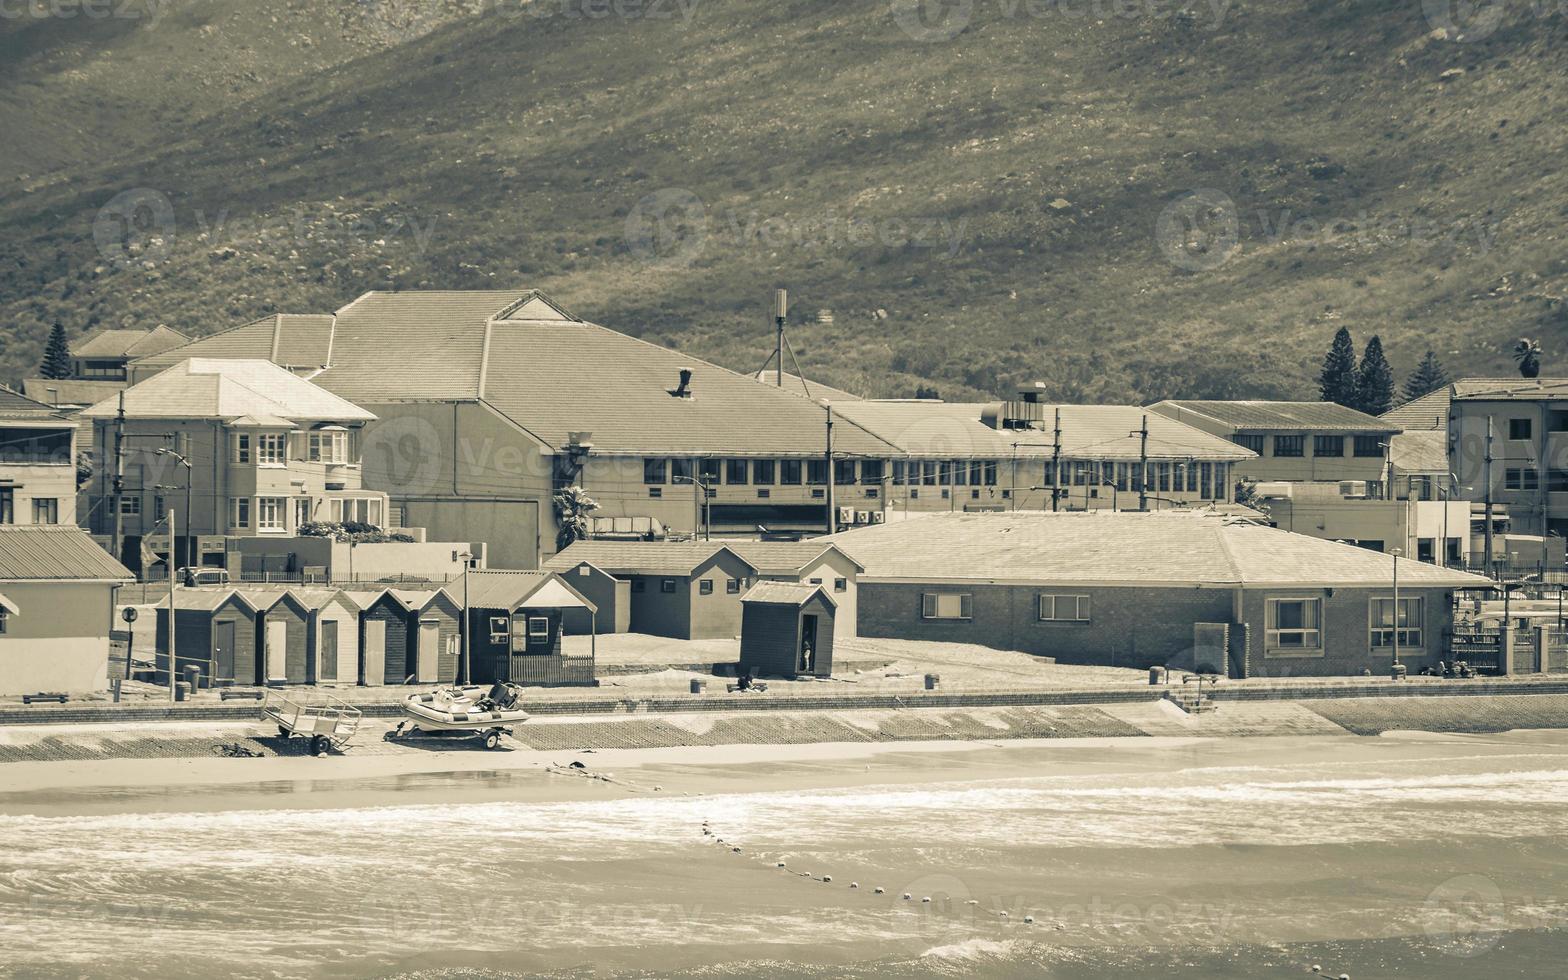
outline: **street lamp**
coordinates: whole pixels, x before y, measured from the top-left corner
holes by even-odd
[[[1392,675],[1396,680],[1402,672],[1402,666],[1400,662],[1400,638],[1399,631],[1400,609],[1400,601],[1398,579],[1398,562],[1403,550],[1397,547],[1390,550],[1393,561],[1392,577],[1393,581],[1393,605],[1392,620],[1393,646]]]
[[[193,467],[189,458],[172,449],[166,447],[155,450],[155,455],[172,457],[185,468],[186,475],[185,488],[186,499],[185,512],[185,528],[188,538],[193,523],[191,506],[192,490]],[[187,546],[185,566],[189,567],[193,564],[190,553],[191,549]],[[171,533],[171,548],[170,561],[174,561],[174,541]]]
[[[694,488],[694,521],[702,525],[703,539],[709,540],[711,522],[707,516],[709,506],[708,502],[713,492],[709,486],[694,477],[675,475],[671,481],[675,483],[691,483]],[[696,496],[699,492],[701,496],[700,510]],[[830,471],[827,479],[832,480],[833,475]],[[697,533],[694,528],[694,540]]]
[[[460,551],[454,550],[452,554],[453,561],[463,561],[463,610],[461,635],[462,641],[462,676],[464,684],[472,684],[470,671],[470,632],[472,625],[469,604],[469,573],[474,555],[469,551]]]

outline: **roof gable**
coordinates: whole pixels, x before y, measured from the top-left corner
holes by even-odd
[[[1446,385],[1436,390],[1404,404],[1380,416],[1386,423],[1404,430],[1431,430],[1446,431],[1451,398],[1450,387]]]
[[[741,598],[742,603],[750,603],[802,607],[816,599],[820,599],[831,609],[836,609],[837,603],[821,586],[815,585],[764,580],[751,587]]]
[[[197,358],[186,360],[124,391],[126,415],[137,418],[195,418],[236,419],[246,417],[306,421],[369,421],[376,416],[267,360]],[[87,418],[111,418],[118,410],[118,395],[98,403],[82,413]]]
[[[690,576],[700,569],[708,566],[722,553],[754,572],[756,568],[722,542],[688,541],[690,542],[587,540],[574,543],[545,562],[545,567],[553,571],[569,569],[585,561],[614,576],[639,575],[667,575]]]

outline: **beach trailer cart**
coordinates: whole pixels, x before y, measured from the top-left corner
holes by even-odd
[[[344,749],[357,731],[361,720],[361,711],[341,699],[326,693],[281,692],[270,688],[266,693],[262,709],[263,720],[275,723],[281,736],[286,739],[297,736],[308,740],[313,755],[325,756],[329,748]]]

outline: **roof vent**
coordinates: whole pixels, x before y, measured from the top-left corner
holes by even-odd
[[[673,397],[680,398],[692,398],[691,385],[693,374],[692,369],[681,369],[679,373],[679,383],[677,388],[669,391]]]

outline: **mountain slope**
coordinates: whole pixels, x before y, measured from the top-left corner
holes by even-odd
[[[197,43],[238,51],[272,15],[323,54],[317,71],[269,33],[276,69],[251,93],[184,94],[153,86],[140,136],[81,162],[76,134],[62,135],[53,171],[8,186],[0,197],[0,315],[12,324],[0,377],[30,373],[55,318],[72,328],[161,322],[198,335],[273,311],[327,312],[369,288],[541,287],[579,315],[748,371],[770,349],[769,290],[788,284],[795,301],[791,338],[807,375],[870,395],[907,395],[922,383],[961,398],[1044,377],[1061,399],[1305,395],[1333,330],[1380,334],[1399,374],[1434,347],[1455,374],[1509,370],[1505,351],[1520,333],[1541,334],[1549,359],[1567,343],[1568,266],[1559,239],[1568,190],[1559,168],[1568,18],[1530,7],[1451,40],[1411,2],[1195,4],[1189,16],[1085,16],[1085,4],[959,3],[968,25],[917,41],[885,0],[667,0],[656,6],[576,0],[474,4],[361,5],[260,1],[175,10],[122,58],[126,78],[202,60]],[[101,121],[80,105],[75,128],[97,133]]]

